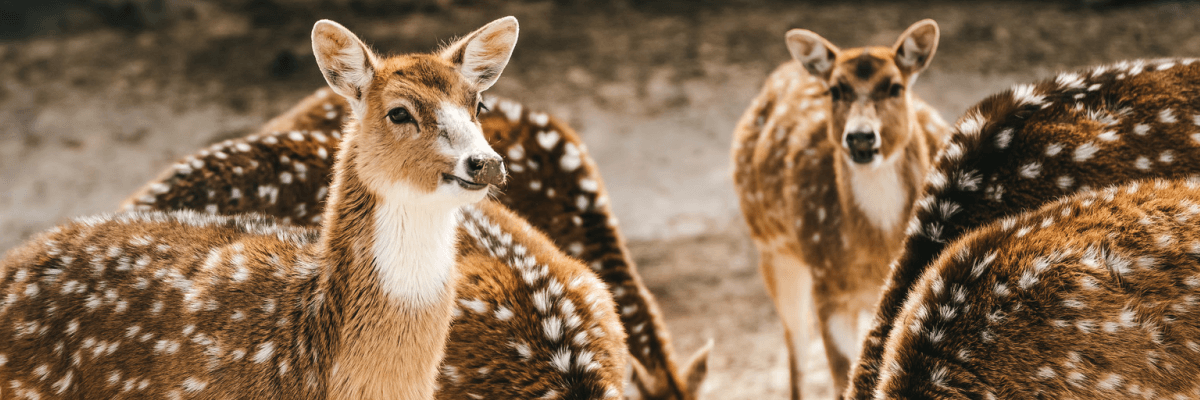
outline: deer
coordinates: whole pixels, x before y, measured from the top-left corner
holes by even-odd
[[[486,138],[506,162],[509,175],[506,186],[492,194],[496,201],[548,235],[559,249],[588,264],[609,288],[616,299],[630,357],[633,395],[646,400],[697,400],[706,372],[711,342],[677,365],[668,332],[654,297],[642,282],[612,214],[604,182],[581,137],[568,124],[553,116],[501,97],[485,96],[478,117]],[[348,103],[338,96],[331,96],[327,89],[320,89],[281,115],[270,120],[256,134],[219,143],[186,158],[129,197],[121,207],[127,210],[160,210],[187,209],[222,214],[253,212],[271,215],[289,223],[312,226],[320,223],[331,165],[328,155],[335,151],[342,137],[341,130],[350,117]],[[465,333],[466,342],[456,342],[456,325],[452,326],[447,365],[458,365],[455,350],[478,345],[474,336]],[[544,364],[522,364],[506,367],[544,369]],[[560,372],[542,371],[547,380]],[[475,318],[473,314],[463,313],[462,318]],[[463,354],[478,354],[478,348]],[[552,270],[560,267],[549,263]]]
[[[1066,198],[984,224],[957,237],[913,282],[885,345],[877,386],[872,393],[874,399],[1111,398],[1200,398],[1200,343],[1200,317],[1195,312],[1200,303],[1200,231],[1195,220],[1200,214],[1200,175],[1189,178],[1138,180],[1119,186],[1079,191]]]
[[[760,271],[785,329],[791,376],[791,399],[801,399],[802,368],[813,324],[809,313],[814,311],[837,393],[846,387],[850,363],[858,353],[859,338],[864,336],[890,261],[899,250],[904,227],[929,168],[949,129],[937,112],[910,91],[918,75],[929,66],[938,44],[939,30],[934,20],[922,20],[909,27],[892,47],[867,47],[842,50],[812,31],[795,28],[786,34],[786,44],[794,60],[777,67],[736,126],[732,146],[733,178],[742,211],[759,254]]]
[[[8,253],[0,264],[0,338],[0,380],[16,398],[142,397],[376,399],[431,399],[449,332],[456,295],[456,233],[461,220],[475,220],[473,207],[506,178],[501,157],[488,145],[472,112],[479,104],[479,93],[494,84],[510,58],[519,31],[516,19],[508,16],[488,24],[437,53],[379,56],[342,25],[323,19],[314,25],[312,36],[317,63],[331,89],[348,100],[356,117],[336,155],[326,208],[319,229],[299,228],[254,215],[220,216],[187,211],[110,214],[80,218],[39,235]]]
[[[503,203],[524,206],[527,212],[556,216],[555,224],[577,227],[572,218],[565,224],[556,219],[573,213],[513,200],[509,193],[528,191],[528,179],[508,178],[505,186],[513,189],[493,194],[498,201],[486,200],[475,205],[474,219],[459,227],[458,237],[470,239],[459,243],[458,298],[435,398],[538,398],[549,395],[602,399],[620,395],[625,367],[605,360],[626,355],[625,338],[611,294],[592,269],[564,253],[569,246],[561,248]],[[222,142],[187,157],[134,194],[122,205],[125,210],[187,210],[226,215],[258,212],[295,225],[314,226],[320,223],[331,173],[329,154],[335,153],[341,141],[342,113],[349,113],[345,100],[320,90],[264,127],[285,129]],[[513,164],[509,150],[518,151],[526,137],[536,146],[525,157],[540,160],[546,150],[532,139],[537,130],[564,128],[527,110],[514,122],[504,112],[521,105],[485,96],[478,115],[486,139],[496,142],[493,149],[510,155],[508,171],[524,171],[528,164]],[[577,197],[590,193],[582,189],[567,190],[569,185],[593,175],[572,176],[566,171],[543,167],[545,185],[563,190],[560,196],[573,206]],[[555,175],[566,175],[567,183],[554,183]],[[533,248],[546,255],[528,259]],[[299,131],[302,126],[326,130]],[[467,254],[484,255],[466,261]],[[588,312],[575,312],[586,304]],[[581,145],[575,136],[565,136]]]
[[[1195,95],[1200,88],[1200,66],[1195,59],[1130,60],[1063,73],[1038,82],[1021,84],[988,97],[972,107],[955,123],[949,143],[938,155],[906,231],[903,249],[893,262],[873,322],[874,326],[862,344],[863,349],[851,374],[852,385],[844,393],[844,399],[875,399],[885,367],[884,357],[893,336],[901,333],[899,316],[919,281],[955,240],[986,224],[1036,209],[1052,200],[1081,192],[1148,179],[1181,179],[1200,173],[1199,156],[1200,103]]]

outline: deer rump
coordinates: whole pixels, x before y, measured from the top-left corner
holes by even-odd
[[[897,319],[906,299],[914,295],[917,281],[955,240],[985,224],[1035,209],[1051,200],[1080,192],[1152,178],[1182,178],[1200,174],[1200,154],[1194,134],[1200,124],[1200,66],[1192,58],[1127,61],[1060,75],[1034,84],[1020,85],[992,96],[973,107],[957,122],[948,145],[939,155],[908,228],[902,252],[889,277],[876,317],[877,325],[871,330],[852,374],[846,398],[873,399],[881,389],[881,374],[887,366],[886,352],[893,351],[891,337],[906,327]],[[888,399],[888,392],[878,394]]]

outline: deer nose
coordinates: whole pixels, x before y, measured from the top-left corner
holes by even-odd
[[[504,183],[506,176],[506,172],[503,161],[499,156],[490,154],[476,154],[468,157],[466,165],[467,173],[474,182],[493,185],[499,185]]]
[[[852,151],[864,151],[873,150],[877,141],[877,134],[872,131],[849,132],[845,137],[845,140],[847,148]]]

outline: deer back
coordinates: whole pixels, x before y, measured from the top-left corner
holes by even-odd
[[[877,385],[885,341],[896,326],[895,318],[914,283],[950,242],[982,224],[1038,207],[1048,201],[1080,191],[1149,178],[1178,178],[1200,173],[1200,165],[1190,161],[1200,159],[1200,136],[1194,136],[1199,120],[1200,65],[1189,59],[1134,60],[1068,73],[1033,84],[1020,85],[987,98],[969,110],[956,124],[947,147],[940,152],[907,229],[902,251],[889,276],[872,331],[865,342],[863,352],[852,374],[852,384],[847,397],[868,399]]]
[[[879,385],[871,395],[877,399],[922,398],[1193,398],[1200,395],[1200,385],[1195,377],[1200,373],[1200,315],[1200,232],[1196,223],[1200,215],[1200,179],[1141,181],[1102,190],[1084,191],[1042,207],[985,224],[950,243],[913,284],[885,347]]]

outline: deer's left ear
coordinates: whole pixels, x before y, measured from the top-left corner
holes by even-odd
[[[695,398],[699,398],[699,390],[705,379],[708,371],[708,362],[709,356],[714,344],[713,340],[710,338],[706,345],[694,353],[686,364],[682,371],[687,385],[687,389]]]
[[[450,45],[441,52],[440,56],[454,64],[459,70],[461,74],[474,84],[477,91],[482,91],[491,87],[497,80],[509,61],[517,40],[519,28],[515,17],[509,16],[492,22]]]
[[[909,75],[920,73],[929,65],[936,51],[940,35],[937,23],[931,19],[925,19],[910,26],[899,38],[894,46],[896,65],[905,73]]]

